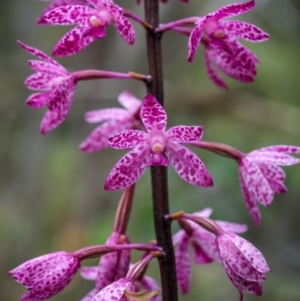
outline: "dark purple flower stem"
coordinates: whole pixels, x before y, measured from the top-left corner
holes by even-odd
[[[165,219],[165,216],[169,214],[168,188],[167,177],[167,167],[153,166],[151,170],[153,210],[155,228],[157,244],[163,249],[165,256],[158,258],[160,270],[163,301],[177,301],[178,299],[175,262],[174,251],[172,242],[171,221]],[[146,21],[150,24],[153,30],[147,29],[147,48],[149,71],[152,79],[151,83],[147,83],[147,92],[157,98],[161,105],[163,105],[163,82],[162,65],[161,42],[161,34],[154,31],[158,27],[159,21],[159,0],[145,0],[144,4]]]

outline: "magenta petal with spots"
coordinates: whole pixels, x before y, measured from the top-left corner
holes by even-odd
[[[203,127],[201,126],[175,126],[166,131],[166,134],[165,132],[166,137],[174,142],[188,143],[189,142],[195,142],[199,141],[202,137],[203,131]]]
[[[205,187],[209,187],[213,186],[213,181],[211,176],[202,161],[190,150],[183,146],[178,143],[169,142],[166,149],[166,153],[170,163],[174,169],[178,174],[178,175],[186,181],[194,185]]]
[[[142,279],[139,280],[134,283],[138,282],[138,285],[142,287],[141,288],[142,290],[151,291],[155,290],[160,292],[161,290],[161,288],[156,281],[152,278],[148,276],[143,276]],[[163,301],[162,298],[163,297],[159,294],[156,295],[150,299],[148,300],[151,301]],[[136,289],[136,291],[140,291],[138,290]]]
[[[141,144],[145,143],[149,139],[149,135],[146,133],[142,131],[134,130],[126,130],[109,138],[109,143],[111,147],[118,149],[124,149],[133,148]]]
[[[165,131],[166,126],[167,122],[167,117],[166,113],[164,109],[159,103],[156,99],[156,98],[149,94],[148,93],[143,100],[143,104],[141,108],[141,119],[145,127],[148,132],[157,130],[158,131]]]
[[[23,295],[22,300],[33,300],[38,301],[47,299],[55,295],[67,286],[73,278],[80,266],[80,261],[70,253],[60,251],[35,258],[26,262],[9,272],[13,279],[20,283],[28,289],[28,292]]]
[[[151,158],[151,154],[147,144],[141,144],[133,149],[127,154],[119,160],[111,171],[106,180],[104,188],[106,190],[114,191],[115,190],[119,190],[129,186],[136,182],[143,174],[148,166],[148,164]]]
[[[217,236],[216,241],[221,260],[226,272],[233,283],[239,290],[241,298],[243,297],[242,291],[246,290],[251,293],[256,294],[260,294],[261,282],[266,279],[264,274],[270,271],[265,259],[260,251],[247,241],[233,233],[228,232]]]
[[[300,160],[288,154],[300,154],[300,147],[296,146],[282,145],[275,146],[265,147],[251,152],[239,161],[239,175],[242,192],[246,203],[247,208],[254,220],[257,226],[260,222],[261,218],[259,209],[256,203],[258,201],[264,206],[269,206],[272,202],[275,194],[283,193],[287,191],[287,190],[284,184],[285,177],[285,173],[278,165],[286,166],[296,164],[300,162]]]
[[[37,93],[32,95],[27,99],[26,103],[32,107],[39,108],[47,106],[49,110],[46,113],[40,125],[40,133],[45,134],[55,128],[64,121],[71,107],[76,86],[74,78],[65,68],[41,51],[18,41],[19,45],[25,50],[31,54],[41,59],[41,61],[35,60],[29,60],[29,65],[36,73],[30,76],[26,79],[25,84],[29,89],[45,91],[42,93]]]

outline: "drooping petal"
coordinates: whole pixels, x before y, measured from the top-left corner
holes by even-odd
[[[166,131],[165,135],[168,140],[174,142],[188,143],[189,142],[195,142],[199,141],[202,137],[203,131],[203,127],[201,126],[175,126]]]
[[[152,278],[148,276],[143,276],[141,280],[140,281],[142,288],[147,291],[152,291],[156,290],[157,291],[161,291],[161,288],[156,281]],[[158,294],[155,296],[148,300],[151,301],[163,301],[162,298],[163,297],[159,294]]]
[[[212,208],[208,207],[206,207],[206,208],[200,211],[194,213],[194,215],[196,215],[202,217],[208,217],[212,214],[213,210]]]
[[[93,301],[94,298],[99,291],[97,288],[95,288],[93,289],[83,297],[80,301]]]
[[[179,231],[172,236],[172,242],[175,247],[183,238],[186,234],[184,230],[181,230]]]
[[[49,11],[42,16],[44,17],[40,20],[43,24],[62,25],[83,24],[82,25],[88,26],[89,22],[89,18],[94,15],[97,14],[97,11],[87,6],[77,5],[64,5],[66,6],[61,6]]]
[[[99,126],[93,130],[89,136],[81,143],[79,147],[82,151],[90,153],[92,152],[99,151],[109,146],[109,143],[108,138],[115,134],[116,134],[132,127],[132,122],[129,120],[116,120],[118,121],[113,120],[104,123]]]
[[[65,110],[59,111],[54,111],[48,110],[44,116],[41,122],[40,127],[40,133],[42,134],[46,134],[57,127],[59,125],[64,121],[68,113],[69,109],[70,108],[65,108]]]
[[[42,93],[37,93],[30,95],[28,99],[26,100],[26,104],[32,107],[36,108],[40,108],[44,107],[48,105],[48,102],[51,92],[44,92]]]
[[[17,43],[25,50],[34,56],[35,56],[44,61],[54,65],[54,66],[59,67],[62,71],[66,71],[61,65],[50,57],[40,50],[33,47],[29,46],[18,40]]]
[[[202,36],[204,23],[206,20],[206,18],[199,18],[196,23],[196,25],[192,31],[189,38],[188,45],[188,56],[187,58],[188,62],[192,62],[193,61],[199,46]]]
[[[244,13],[254,8],[255,4],[255,2],[254,0],[250,0],[250,1],[242,3],[236,3],[225,6],[210,14],[210,16],[214,18],[220,20],[218,19],[226,18],[239,15]]]
[[[228,87],[224,80],[221,77],[216,71],[214,68],[214,67],[211,62],[211,55],[210,57],[211,52],[209,51],[205,51],[205,62],[206,70],[209,76],[209,77],[214,84],[220,88],[226,90],[228,90]]]
[[[208,255],[202,248],[202,247],[199,242],[194,239],[192,239],[191,242],[192,245],[194,250],[194,259],[195,263],[199,265],[203,265],[209,263],[211,263],[214,259],[208,256]]]
[[[205,187],[209,187],[213,186],[213,181],[210,175],[202,161],[190,150],[183,146],[177,143],[172,143],[170,141],[166,147],[166,153],[170,163],[181,178],[190,183],[194,185]]]
[[[142,101],[137,98],[131,93],[128,91],[123,91],[118,97],[118,99],[119,103],[131,113],[136,113],[139,108],[140,110],[141,104],[142,106]]]
[[[109,109],[104,109],[87,112],[84,116],[86,121],[90,123],[97,123],[111,119],[118,120],[120,120],[128,116],[129,114],[124,109],[120,108],[107,108]]]
[[[257,204],[255,196],[253,191],[249,191],[248,188],[245,183],[243,178],[243,174],[241,172],[239,167],[239,176],[241,189],[243,197],[245,201],[246,206],[249,213],[253,219],[256,226],[258,226],[261,220],[261,216],[260,211]]]
[[[238,38],[246,40],[252,42],[261,42],[265,41],[269,38],[269,34],[268,34],[256,26],[252,24],[240,21],[235,20],[232,20],[228,21],[223,21],[222,24],[226,29],[227,34],[232,38]]]
[[[78,25],[61,38],[61,39],[56,45],[53,51],[53,54],[60,57],[69,56],[74,54],[82,50],[92,43],[95,39],[104,37],[106,33],[104,27],[100,26],[88,27],[82,25]]]
[[[135,32],[133,27],[129,20],[122,15],[120,15],[117,20],[117,21],[114,22],[114,26],[118,32],[121,37],[130,45],[133,45],[135,41]]]
[[[185,235],[178,245],[175,251],[176,271],[177,271],[176,276],[177,274],[177,281],[180,287],[183,294],[186,294],[189,290],[190,286],[191,268],[189,249],[188,250],[189,244],[189,236]]]
[[[136,130],[126,130],[113,136],[109,138],[109,145],[114,148],[119,149],[124,149],[133,148],[139,145],[140,144],[145,144],[149,138],[149,134],[146,133],[142,131]]]
[[[252,160],[256,162],[261,162],[266,164],[283,165],[285,166],[292,165],[296,164],[300,162],[300,159],[291,156],[287,154],[274,151],[263,151],[259,150],[261,151],[254,151],[248,154],[247,157]]]
[[[265,178],[257,165],[246,157],[245,157],[239,165],[239,171],[244,183],[247,188],[248,192],[253,193],[257,201],[261,203],[264,206],[268,206],[273,202],[274,194],[266,178]]]
[[[108,176],[104,188],[106,190],[111,190],[109,191],[119,190],[127,187],[136,182],[142,175],[145,171],[148,165],[151,155],[148,144],[143,144],[145,145],[140,145],[132,150],[118,161]]]
[[[51,81],[55,76],[55,75],[49,73],[41,72],[37,72],[28,77],[25,81],[25,86],[30,89],[33,90],[49,90],[50,88],[49,84]]]
[[[154,96],[153,96],[149,94],[144,97],[142,104],[141,111],[141,118],[144,125],[147,131],[149,132],[157,130],[158,131],[165,131],[167,121],[167,117],[166,113],[164,109],[159,103]]]

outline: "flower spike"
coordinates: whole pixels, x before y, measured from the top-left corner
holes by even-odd
[[[181,143],[185,143],[198,141],[202,137],[203,129],[201,126],[177,126],[165,131],[167,119],[166,113],[164,109],[152,95],[147,95],[143,100],[140,117],[147,131],[130,130],[124,131],[109,138],[110,146],[117,149],[125,149],[132,148],[132,150],[117,163],[108,176],[105,185],[105,190],[119,190],[128,186],[136,182],[142,175],[148,166],[167,166],[171,164],[180,177],[192,184],[205,187],[209,187],[213,185],[212,178],[203,163],[193,152],[181,145]]]
[[[59,7],[45,13],[39,23],[54,25],[78,25],[67,33],[57,44],[54,49],[53,54],[60,57],[72,55],[80,51],[85,48],[98,38],[103,38],[106,34],[106,27],[113,24],[121,37],[131,46],[135,40],[135,32],[130,22],[125,18],[121,7],[116,4],[111,0],[86,0],[92,7],[80,5],[67,5]]]

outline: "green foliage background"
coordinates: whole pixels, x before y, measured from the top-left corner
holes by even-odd
[[[76,148],[94,127],[84,121],[83,115],[86,111],[117,105],[116,96],[125,89],[129,89],[141,98],[145,95],[145,88],[140,83],[111,80],[92,81],[79,84],[72,109],[66,121],[57,129],[45,136],[38,135],[38,127],[44,112],[25,106],[25,100],[32,93],[23,86],[24,79],[32,73],[26,63],[29,56],[17,46],[15,41],[19,39],[50,54],[55,43],[68,29],[64,27],[39,27],[34,24],[45,3],[33,0],[2,0],[0,12],[0,125],[1,137],[0,160],[0,277],[1,283],[0,300],[10,301],[19,300],[25,290],[5,273],[30,258],[58,250],[73,250],[91,244],[103,243],[111,231],[115,211],[121,192],[103,192],[103,185],[108,172],[124,152],[109,149],[93,154],[83,154]],[[174,33],[166,33],[163,41],[166,108],[169,126],[180,124],[205,126],[204,140],[223,142],[246,152],[268,145],[279,144],[300,144],[299,106],[300,84],[299,66],[300,6],[298,0],[259,0],[254,11],[239,18],[256,24],[271,34],[271,39],[264,44],[248,44],[262,60],[255,83],[246,85],[226,79],[231,88],[229,92],[220,91],[207,79],[201,50],[193,64],[186,63],[187,39]],[[244,236],[263,252],[272,270],[263,286],[264,293],[260,300],[285,301],[299,300],[300,262],[299,256],[300,246],[299,214],[300,210],[300,166],[286,168],[288,193],[276,196],[270,208],[261,208],[263,219],[261,225],[256,229],[246,210],[239,187],[236,162],[203,151],[195,150],[205,163],[213,176],[215,184],[214,188],[204,189],[194,187],[184,182],[170,169],[169,174],[171,210],[199,211],[207,206],[214,208],[213,218],[248,224],[250,229]],[[125,72],[129,70],[147,73],[144,33],[138,25],[134,25],[137,32],[136,44],[130,47],[118,36],[112,27],[108,29],[107,37],[96,42],[88,48],[75,56],[58,60],[69,70],[75,70],[95,68]],[[180,300],[224,301],[238,300],[238,293],[229,281],[219,263],[200,267],[194,265],[191,292]],[[151,207],[150,177],[148,170],[138,183],[129,231],[132,241],[146,242],[154,237]],[[186,5],[177,0],[170,0],[170,4],[162,5],[161,20],[165,22],[193,15],[202,15],[230,2],[229,0],[190,0],[190,4]],[[68,288],[51,300],[80,300],[93,285],[77,276]],[[116,1],[142,15],[143,10],[132,1]],[[155,262],[149,272],[157,278],[157,267]],[[245,300],[250,301],[256,298],[245,293]],[[137,252],[132,259],[138,259]],[[97,264],[92,261],[86,264]]]

